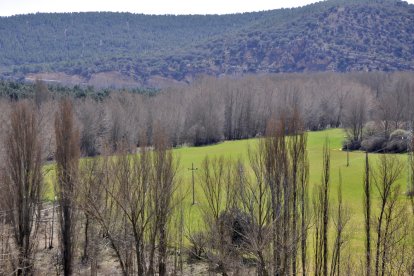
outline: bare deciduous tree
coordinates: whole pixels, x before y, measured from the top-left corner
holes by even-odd
[[[330,272],[331,276],[337,275],[341,275],[343,259],[342,250],[343,252],[344,247],[348,241],[348,237],[346,235],[345,229],[350,219],[350,215],[349,210],[343,202],[342,195],[342,178],[341,171],[339,171],[338,199],[336,216],[334,217],[335,235],[335,239],[332,252]]]
[[[349,145],[348,146],[349,149],[359,148],[363,135],[363,128],[367,120],[369,105],[370,104],[368,95],[365,90],[356,90],[349,94],[347,100],[345,104],[344,125],[347,129],[348,141]]]
[[[371,183],[370,166],[368,157],[368,153],[366,153],[365,158],[365,165],[364,184],[364,202],[363,200],[364,208],[364,214],[365,236],[365,271],[366,275],[371,275]]]
[[[379,195],[379,212],[376,218],[376,225],[375,229],[376,235],[374,271],[376,276],[385,274],[385,264],[387,260],[389,252],[390,227],[395,214],[394,214],[398,196],[399,194],[399,187],[397,181],[401,176],[403,165],[395,156],[385,155],[380,155],[374,176],[374,183]]]
[[[323,157],[322,185],[318,186],[316,189],[314,200],[315,224],[315,237],[314,244],[315,248],[314,267],[315,275],[328,275],[328,239],[329,217],[329,199],[330,177],[330,157],[328,141],[326,141],[324,146]]]
[[[37,107],[39,107],[41,106],[43,102],[47,101],[49,97],[49,93],[50,93],[48,89],[47,84],[43,81],[39,79],[36,79],[35,82],[35,91],[34,100]]]
[[[247,227],[246,235],[248,252],[256,257],[257,275],[264,276],[270,275],[269,266],[269,261],[266,255],[270,248],[272,225],[268,223],[271,219],[270,188],[266,181],[265,172],[265,145],[262,139],[256,149],[249,149],[249,157],[250,165],[253,175],[252,179],[246,176],[241,164],[239,164],[239,173],[237,191],[243,211],[248,215],[248,221],[243,222]]]
[[[39,210],[43,194],[42,163],[40,133],[36,113],[32,105],[27,102],[16,103],[10,116],[10,125],[7,131],[7,135],[4,146],[6,150],[5,161],[5,167],[3,181],[4,183],[1,200],[6,203],[6,207],[10,214],[9,218],[13,229],[13,236],[18,253],[15,271],[17,275],[30,275],[33,271],[33,259],[37,243],[36,237],[38,232],[40,215]]]
[[[144,145],[140,149],[139,155],[128,156],[125,151],[116,157],[116,164],[112,171],[116,178],[117,193],[110,193],[115,203],[118,207],[117,209],[124,215],[132,235],[133,244],[135,251],[135,255],[137,267],[137,275],[144,275],[147,270],[145,256],[145,232],[147,231],[150,221],[154,216],[155,210],[152,209],[151,194],[153,188],[153,183],[151,179],[152,168],[151,165],[151,159]]]
[[[209,247],[209,252],[207,252],[207,257],[210,263],[217,268],[215,270],[223,275],[228,275],[230,268],[234,265],[233,246],[229,234],[232,230],[232,226],[226,227],[222,218],[229,214],[236,207],[235,203],[236,197],[235,191],[232,179],[231,164],[222,157],[211,159],[207,157],[203,160],[199,176],[199,180],[202,188],[206,203],[202,208],[204,223],[207,228]]]
[[[56,151],[55,155],[56,161],[56,170],[57,178],[56,193],[59,203],[59,213],[61,248],[62,254],[64,275],[71,275],[73,272],[73,262],[75,249],[76,225],[76,195],[79,159],[79,133],[74,124],[74,117],[72,103],[69,99],[63,99],[60,104],[59,110],[56,114],[55,121]]]
[[[87,186],[82,186],[80,190],[82,195],[79,202],[82,209],[91,219],[95,223],[99,225],[104,238],[109,242],[111,248],[114,252],[121,269],[122,275],[128,275],[130,268],[127,260],[126,251],[126,246],[130,244],[129,240],[125,240],[124,232],[126,229],[124,211],[119,207],[116,196],[121,195],[118,191],[120,186],[116,180],[115,172],[122,173],[117,171],[120,167],[117,163],[118,157],[105,156],[99,159],[94,159],[91,164],[86,163],[82,170],[83,172],[83,177],[87,177]],[[128,162],[126,169],[130,170],[130,166]]]
[[[153,166],[153,173],[152,177],[153,187],[152,196],[154,212],[153,217],[153,227],[158,238],[158,271],[159,275],[163,276],[167,274],[167,249],[168,243],[169,225],[175,205],[174,202],[174,193],[177,188],[178,182],[177,174],[178,166],[178,161],[174,158],[167,138],[161,129],[156,129],[154,133],[154,148],[152,164]]]

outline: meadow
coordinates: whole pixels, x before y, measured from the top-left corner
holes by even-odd
[[[363,254],[364,242],[363,199],[363,176],[365,164],[365,153],[360,151],[349,152],[349,166],[347,166],[347,153],[340,149],[345,136],[344,129],[332,129],[308,133],[308,140],[307,149],[310,168],[309,183],[309,192],[312,194],[313,188],[321,182],[323,148],[327,138],[329,142],[331,159],[331,184],[330,188],[331,212],[335,212],[339,179],[339,172],[341,172],[343,188],[342,187],[343,201],[350,213],[350,220],[346,229],[349,239],[349,249],[359,254]],[[200,172],[203,159],[207,156],[211,158],[223,156],[233,160],[242,159],[248,167],[248,147],[254,148],[258,144],[258,139],[253,139],[233,141],[227,141],[214,145],[199,147],[190,147],[184,146],[173,150],[175,157],[179,159],[180,166],[178,173],[181,190],[184,194],[183,205],[185,225],[185,232],[203,230],[202,211],[204,202],[202,189],[197,176]],[[48,189],[46,196],[49,201],[53,199],[52,183],[55,175],[51,164],[45,168],[48,172],[46,178]],[[405,165],[403,173],[398,181],[405,193],[407,182],[407,169]],[[195,170],[195,205],[192,204],[192,173],[190,169],[193,163]],[[375,167],[379,154],[369,154],[371,167]],[[377,191],[373,188],[374,201],[373,206],[374,214],[378,205],[376,200],[378,196]],[[407,160],[407,155],[401,154],[396,156],[405,164]],[[329,238],[333,239],[333,229]],[[308,236],[311,244],[313,236]],[[401,200],[406,200],[402,194]],[[312,201],[312,195],[309,200]]]
[[[341,171],[342,179],[342,187],[343,201],[350,213],[350,219],[346,231],[349,236],[349,248],[351,252],[363,253],[364,245],[363,186],[363,176],[365,165],[365,153],[360,151],[349,152],[349,166],[347,166],[347,153],[341,150],[342,142],[345,136],[344,129],[331,129],[326,131],[309,132],[307,148],[310,168],[309,183],[309,191],[312,195],[313,188],[321,182],[323,147],[327,138],[329,141],[331,160],[331,187],[330,191],[331,207],[331,211],[334,212],[336,207],[338,186],[339,184],[339,171]],[[186,224],[189,229],[193,231],[202,227],[201,221],[202,217],[201,209],[203,205],[203,192],[197,180],[197,174],[199,172],[203,159],[207,156],[212,158],[222,156],[236,160],[239,158],[248,162],[247,158],[248,152],[248,147],[254,148],[257,145],[258,139],[248,139],[250,140],[226,141],[216,145],[200,147],[184,147],[173,150],[180,161],[181,166],[180,173],[182,177],[182,184],[187,192],[184,202],[184,208],[186,215]],[[197,204],[192,206],[191,183],[191,173],[190,169],[193,163],[198,170],[195,173],[195,196]],[[402,189],[405,193],[407,182],[407,169],[405,165],[404,171],[399,180]],[[378,196],[377,190],[373,186],[373,205],[374,215],[379,203],[376,200]],[[372,167],[375,167],[380,154],[369,154],[370,163]],[[407,159],[407,155],[401,154],[396,156],[406,165]],[[401,200],[406,200],[402,194]],[[333,230],[330,239],[333,239]],[[311,235],[309,238],[311,243],[312,238]]]

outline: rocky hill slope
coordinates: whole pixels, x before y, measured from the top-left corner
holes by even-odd
[[[289,72],[377,70],[384,71],[414,70],[414,6],[398,0],[329,0],[298,8],[229,15],[156,16],[119,13],[32,14],[0,18],[0,74],[4,77],[33,79],[38,78],[72,84],[84,83],[97,86],[162,86],[177,82],[190,82],[199,74],[215,75],[232,74]]]

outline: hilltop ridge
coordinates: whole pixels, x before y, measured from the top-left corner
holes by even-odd
[[[226,15],[149,15],[106,12],[35,14],[0,17],[0,74],[4,77],[34,79],[39,77],[48,80],[76,84],[82,83],[98,86],[161,86],[179,82],[191,82],[197,75],[204,74],[217,76],[252,73],[304,72],[325,71],[345,72],[350,71],[397,71],[414,70],[414,6],[402,1],[392,0],[375,1],[371,0],[329,0],[297,8]]]

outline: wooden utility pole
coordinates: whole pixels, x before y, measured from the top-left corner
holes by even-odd
[[[345,166],[349,167],[349,148],[347,147],[349,147],[348,143],[346,147],[347,155],[347,165]]]
[[[191,168],[190,168],[187,170],[191,170],[192,174],[192,205],[195,205],[195,188],[194,177],[194,173],[197,169],[198,171],[198,168],[194,168],[194,165],[193,162]]]

